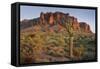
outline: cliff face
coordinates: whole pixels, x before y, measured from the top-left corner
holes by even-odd
[[[55,30],[60,31],[64,29],[64,23],[66,23],[69,17],[71,19],[72,27],[74,31],[82,31],[86,33],[92,33],[90,27],[87,23],[83,22],[78,22],[78,19],[73,16],[70,16],[68,12],[67,14],[61,12],[57,12],[53,13],[51,12],[43,13],[42,11],[39,18],[37,18],[30,20],[23,20],[20,25],[21,26],[21,30],[22,29],[28,28],[33,26],[33,27],[37,25],[38,26],[42,26],[40,27],[45,29],[43,30],[47,30],[54,31]]]
[[[79,25],[80,23],[80,27],[83,32],[85,32],[90,33],[88,32],[92,33],[92,32],[89,25],[88,24],[84,22],[80,22]]]

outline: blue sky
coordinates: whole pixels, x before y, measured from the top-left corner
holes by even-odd
[[[85,22],[89,24],[91,28],[91,29],[95,34],[95,10],[91,9],[78,9],[74,8],[76,9],[72,8],[62,8],[50,7],[46,7],[32,6],[21,6],[20,9],[20,20],[27,19],[31,19],[39,17],[41,12],[45,12],[43,13],[50,12],[55,12],[60,11],[58,12],[68,13],[72,16],[75,16],[78,20],[78,22]]]

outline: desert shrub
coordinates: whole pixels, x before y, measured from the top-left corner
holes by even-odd
[[[80,45],[80,47],[74,47],[73,51],[73,55],[76,57],[78,58],[76,59],[80,59],[84,56],[85,48],[83,45]]]
[[[47,42],[48,44],[52,43],[50,44],[55,44],[57,46],[62,46],[67,45],[65,43],[65,39],[63,35],[59,33],[55,34],[57,33],[53,33],[53,34],[48,36],[47,38]]]
[[[29,58],[32,59],[31,61],[33,61],[34,58],[34,62],[37,62],[37,59],[39,59],[41,55],[42,52],[45,51],[45,44],[44,46],[45,42],[45,38],[44,35],[46,35],[42,32],[34,32],[36,33],[32,33],[25,35],[27,34],[23,34],[21,35],[20,48],[20,53],[21,51],[20,55],[25,55],[20,57],[22,62],[26,61],[24,62],[29,61]]]
[[[47,54],[49,54],[49,55],[57,57],[58,56],[64,56],[65,54],[65,52],[63,48],[59,47],[49,47],[49,51],[48,49]]]
[[[68,41],[68,37],[67,37],[61,33],[52,33],[51,35],[51,33],[47,36],[46,40],[47,54],[54,56],[66,56],[66,53],[68,56],[69,48]]]

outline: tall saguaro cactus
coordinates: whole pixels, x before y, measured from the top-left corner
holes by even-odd
[[[67,33],[68,31],[69,39],[69,54],[72,59],[73,57],[73,43],[74,37],[73,36],[74,32],[73,34],[72,22],[72,20],[69,16],[67,20],[66,21],[65,26]]]

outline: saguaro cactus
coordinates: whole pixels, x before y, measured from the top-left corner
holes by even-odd
[[[69,54],[72,59],[73,55],[73,43],[74,37],[73,36],[74,32],[73,34],[72,22],[72,19],[69,17],[68,17],[65,24],[66,31],[68,32],[69,38]]]

